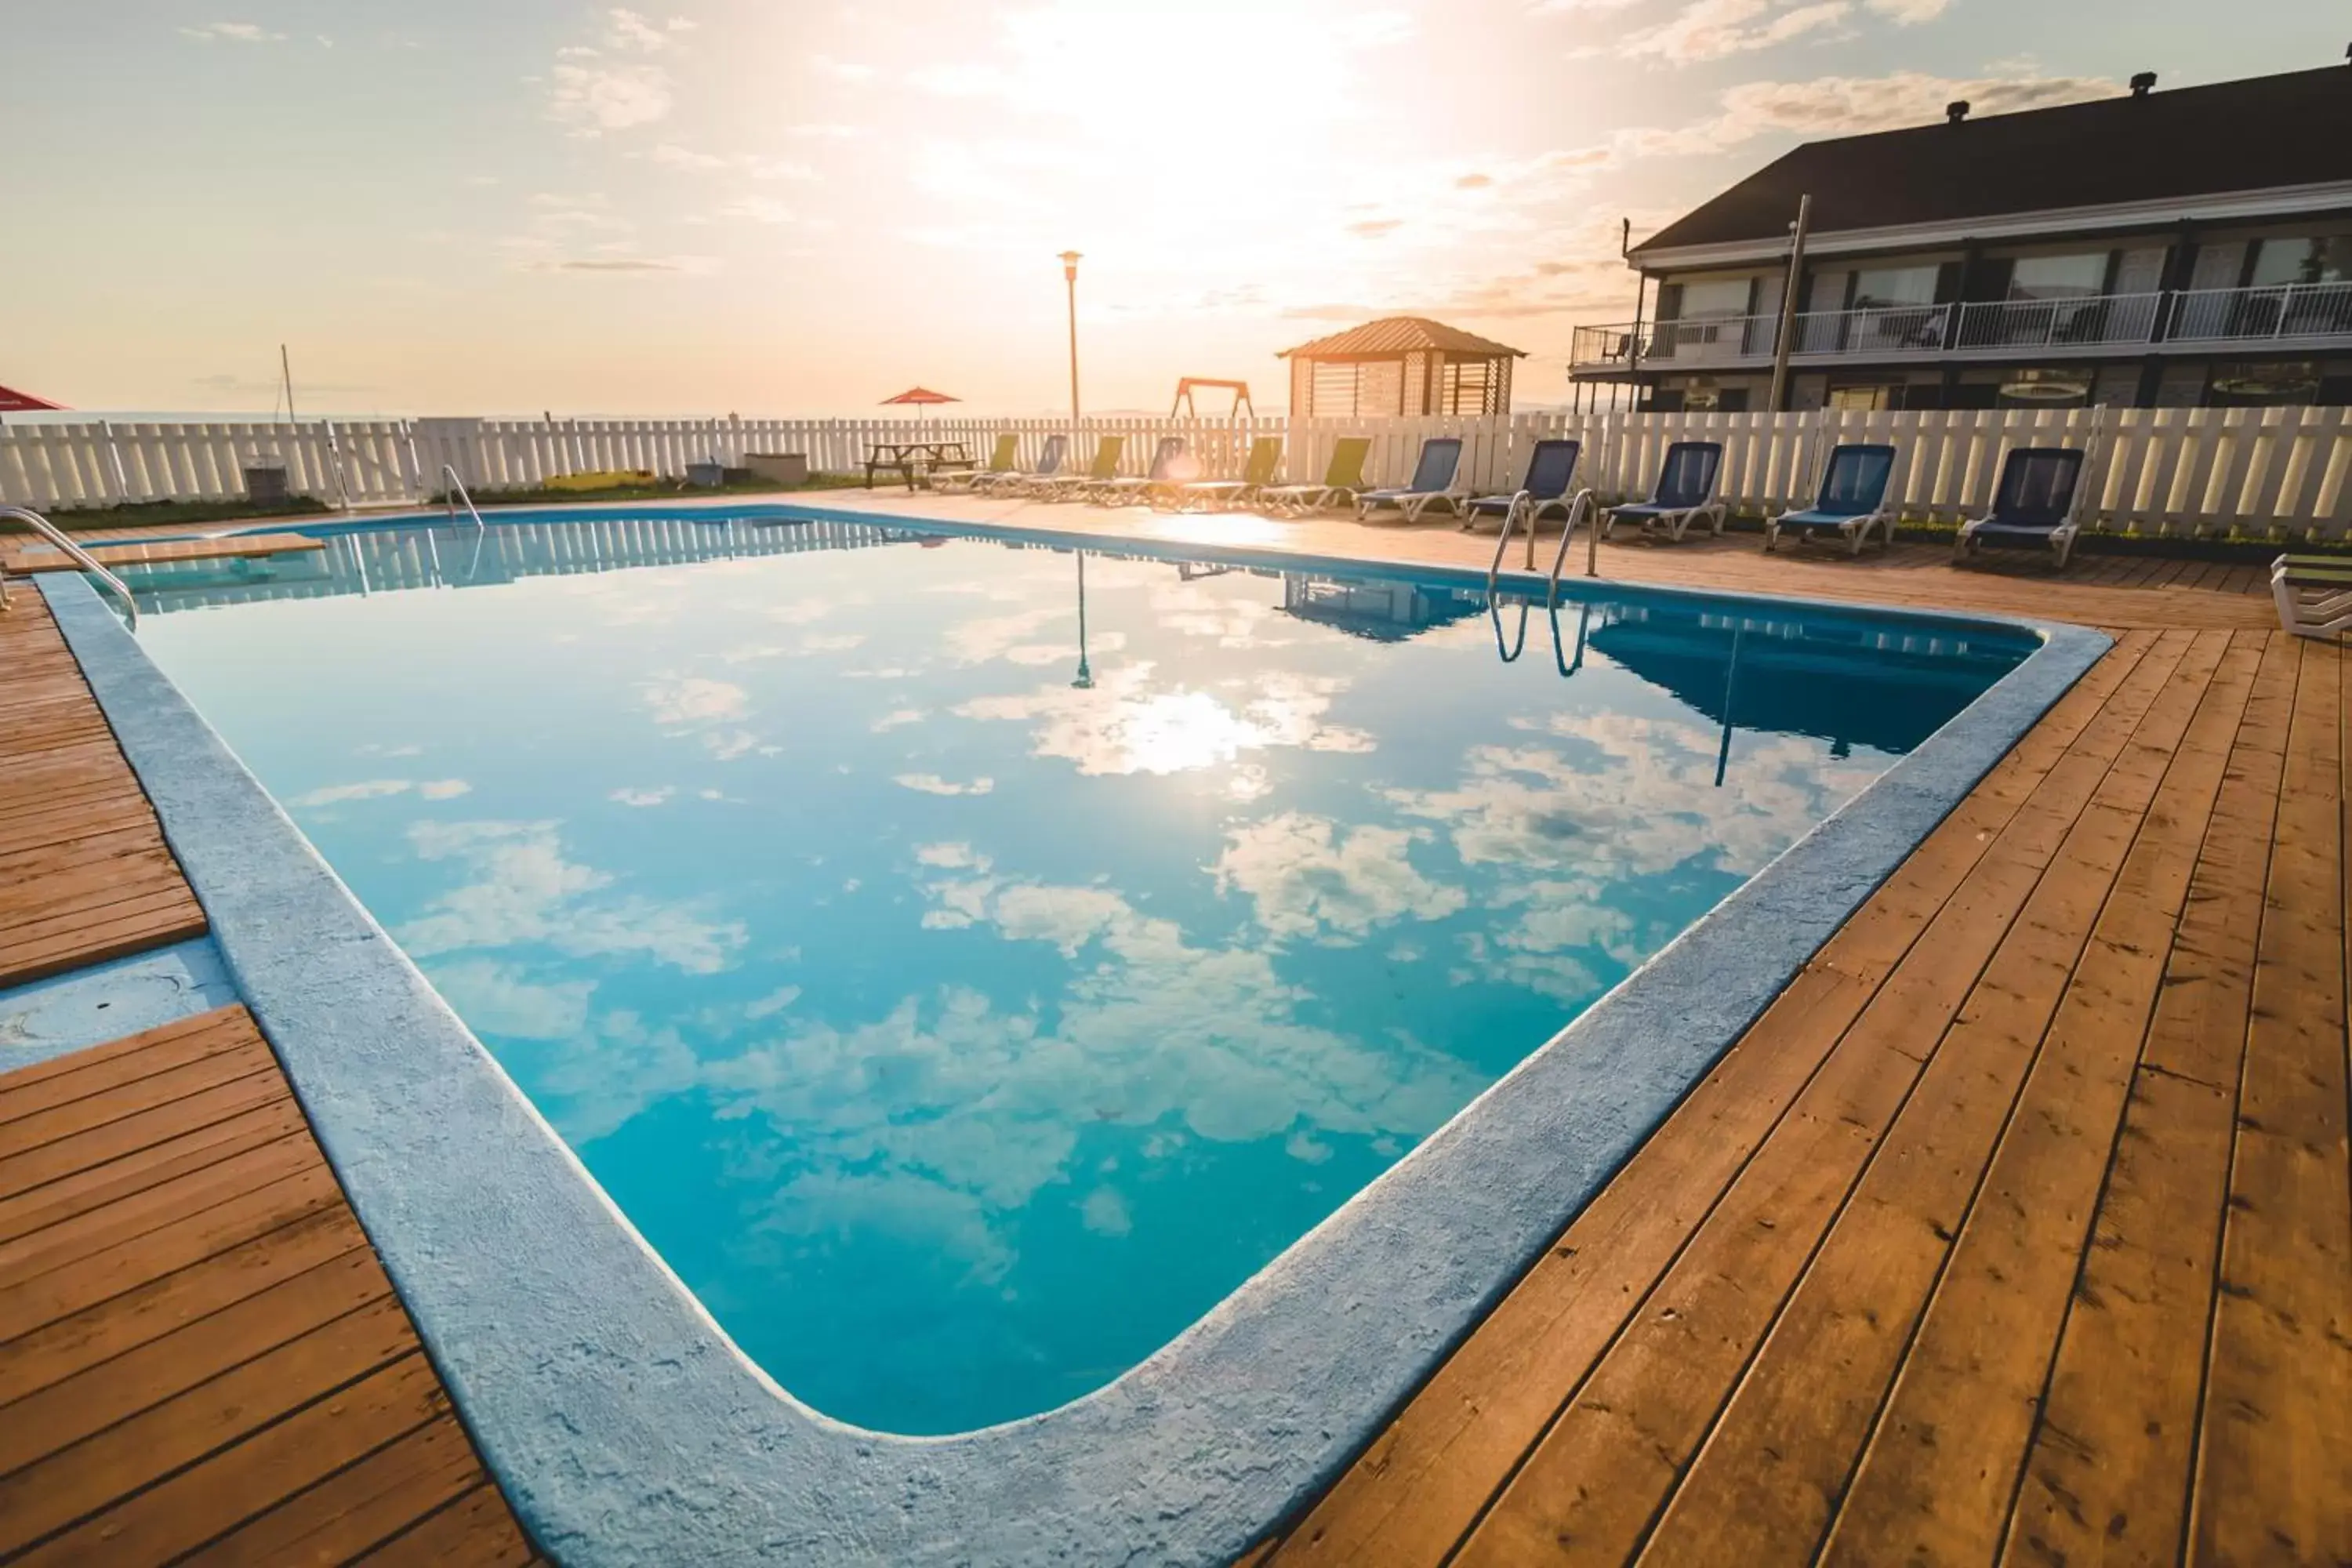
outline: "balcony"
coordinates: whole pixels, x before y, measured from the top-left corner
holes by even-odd
[[[2252,352],[2352,344],[2352,282],[2231,289],[2093,296],[2067,299],[1887,307],[1801,314],[1795,319],[1790,356],[1792,363],[1948,358],[1990,360],[2061,357],[2177,345],[2204,351],[2221,345],[2242,345]],[[1770,363],[1778,339],[1778,317],[1757,315],[1580,327],[1572,334],[1570,366],[1576,373],[1625,372],[1638,365],[1664,369],[1751,368]]]

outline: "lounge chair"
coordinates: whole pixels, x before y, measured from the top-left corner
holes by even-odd
[[[1337,439],[1322,482],[1264,487],[1257,499],[1265,509],[1279,513],[1297,513],[1336,505],[1353,505],[1365,485],[1363,474],[1370,446],[1370,437],[1343,437]]]
[[[1173,487],[1172,500],[1181,510],[1197,504],[1232,507],[1255,500],[1273,481],[1279,469],[1285,445],[1282,437],[1261,437],[1255,439],[1239,479],[1184,481]]]
[[[2352,557],[2281,555],[2273,563],[2270,585],[2284,630],[2301,636],[2325,639],[2352,630]]]
[[[1150,500],[1155,489],[1163,489],[1176,482],[1173,477],[1176,467],[1184,460],[1188,447],[1186,438],[1178,435],[1160,437],[1146,476],[1113,478],[1093,487],[1089,497],[1098,504],[1112,505]]]
[[[1858,555],[1873,527],[1879,529],[1882,548],[1891,543],[1894,516],[1887,499],[1896,455],[1894,446],[1876,444],[1841,444],[1832,450],[1813,507],[1767,519],[1765,551],[1775,550],[1782,531],[1794,530],[1801,542],[1824,531],[1837,533],[1846,541],[1851,554]]]
[[[1402,514],[1402,521],[1416,522],[1429,507],[1442,503],[1457,515],[1468,494],[1457,483],[1463,441],[1458,437],[1433,437],[1423,440],[1412,480],[1405,486],[1366,490],[1358,495],[1356,507],[1358,521],[1373,521],[1372,512],[1393,509]]]
[[[1679,542],[1694,521],[1711,518],[1713,533],[1719,536],[1725,528],[1726,508],[1714,495],[1724,449],[1718,442],[1678,442],[1669,445],[1649,500],[1621,504],[1603,512],[1600,525],[1602,538],[1609,538],[1618,521],[1636,522],[1646,535],[1654,528],[1664,530],[1670,540]]]
[[[1066,435],[1056,434],[1047,437],[1043,447],[1037,466],[1027,471],[1011,470],[1001,473],[992,471],[975,476],[971,487],[975,493],[996,494],[1022,494],[1034,485],[1052,480],[1057,477],[1066,454],[1068,440]]]
[[[944,492],[975,490],[1017,471],[1018,436],[1004,433],[997,437],[992,455],[985,468],[965,468],[934,471],[930,476],[933,489]]]
[[[1059,475],[1038,480],[1027,487],[1028,493],[1048,500],[1076,499],[1090,493],[1097,487],[1118,477],[1118,465],[1124,450],[1124,436],[1108,435],[1098,437],[1091,467],[1084,473]]]
[[[1580,454],[1580,443],[1574,439],[1538,440],[1533,447],[1521,489],[1515,494],[1475,498],[1464,504],[1462,528],[1470,529],[1483,517],[1498,517],[1507,527],[1513,515],[1524,508],[1531,526],[1555,509],[1566,517],[1573,511],[1569,491]]]
[[[1956,564],[1987,547],[2054,551],[2056,568],[2064,569],[2078,531],[2074,513],[2087,452],[2076,447],[2019,447],[2007,454],[1990,513],[1962,524],[1953,551]]]

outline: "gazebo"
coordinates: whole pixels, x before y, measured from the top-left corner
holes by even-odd
[[[1392,317],[1376,321],[1285,351],[1278,356],[1290,361],[1292,416],[1476,416],[1507,414],[1510,411],[1512,362],[1525,352],[1433,321],[1414,317]]]

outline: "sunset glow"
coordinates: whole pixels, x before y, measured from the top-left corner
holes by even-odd
[[[561,0],[477,5],[143,1],[23,8],[12,20],[12,145],[0,195],[38,245],[15,247],[0,318],[4,378],[85,408],[268,410],[284,341],[311,412],[823,413],[861,410],[915,381],[956,392],[971,413],[1039,413],[1066,404],[1058,250],[1086,253],[1078,296],[1090,408],[1161,410],[1179,374],[1246,378],[1280,405],[1278,349],[1378,313],[1427,313],[1526,348],[1519,405],[1559,404],[1570,328],[1631,315],[1633,280],[1615,256],[1621,216],[1641,235],[1804,137],[1932,121],[1956,97],[1986,112],[2115,92],[2135,69],[2158,69],[2168,86],[2328,62],[2343,50],[2341,9],[2315,0],[2273,0],[2259,27],[2213,29],[2206,6],[2108,0],[1257,0],[784,5],[686,0],[640,9]]]

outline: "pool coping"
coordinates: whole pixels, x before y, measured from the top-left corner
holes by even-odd
[[[1605,591],[2025,633],[2042,640],[2025,661],[1181,1334],[1104,1389],[1044,1415],[970,1434],[919,1438],[864,1432],[808,1410],[741,1355],[278,805],[78,574],[49,574],[39,584],[212,922],[214,937],[494,1472],[539,1543],[565,1563],[1226,1563],[1320,1493],[1832,934],[2111,643],[2105,634],[2063,624],[1605,581]],[[784,506],[777,512],[1181,560],[1202,559],[1486,588],[1484,570]],[[515,522],[635,513],[614,509],[546,509]],[[1507,572],[1499,588],[1540,595],[1544,578]]]

